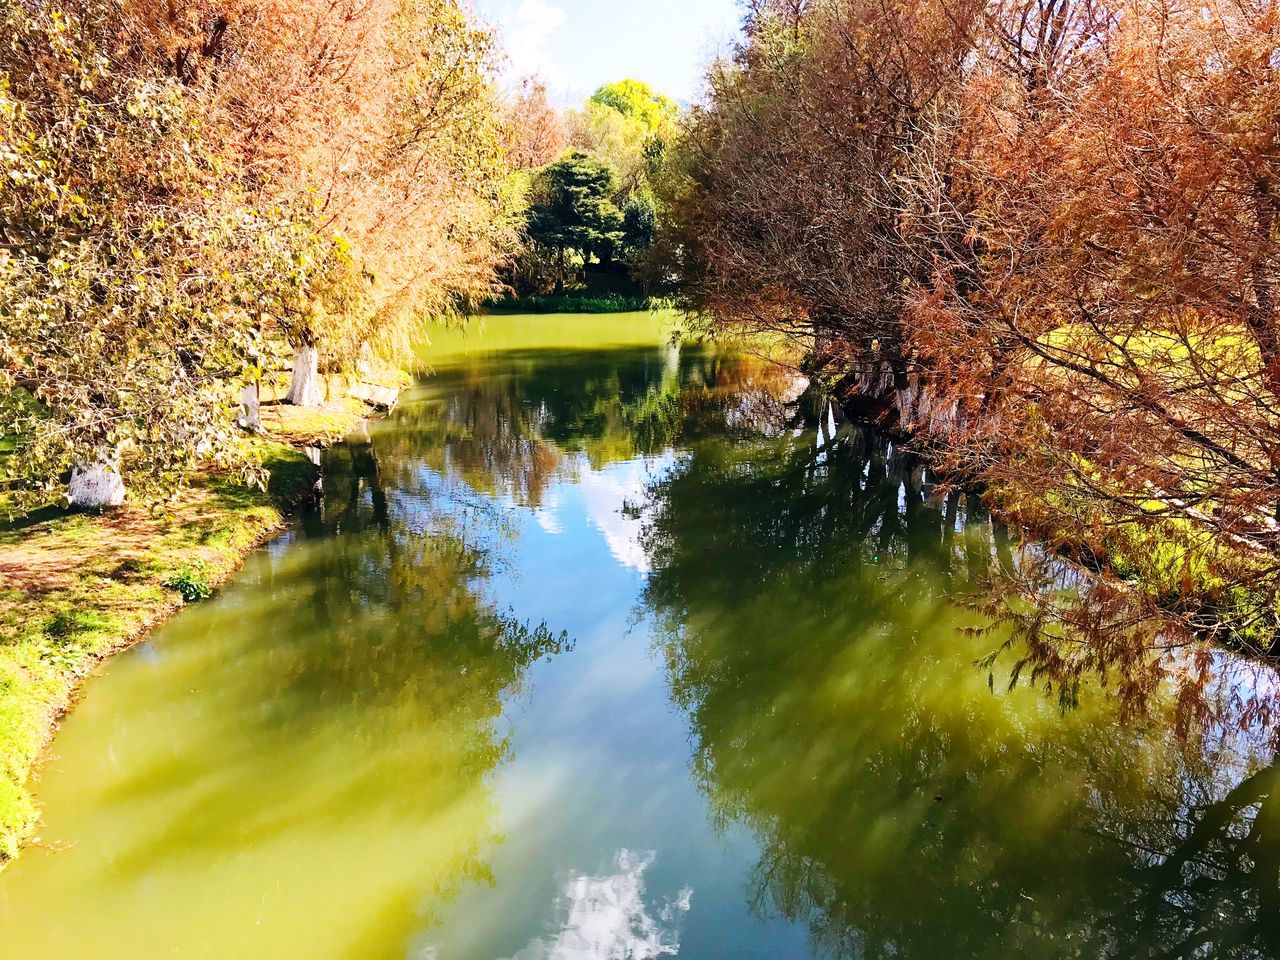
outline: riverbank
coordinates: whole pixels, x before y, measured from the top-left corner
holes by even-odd
[[[950,482],[981,496],[993,513],[1050,554],[1070,564],[1091,581],[1106,580],[1114,588],[1105,592],[1109,603],[1126,611],[1109,623],[1090,618],[1086,642],[1100,649],[1122,634],[1160,636],[1163,646],[1205,643],[1271,665],[1277,663],[1274,599],[1265,587],[1267,562],[1275,528],[1270,518],[1237,516],[1235,525],[1223,523],[1213,500],[1188,502],[1150,485],[1140,495],[1086,481],[1062,482],[1050,498],[1021,482],[1010,462],[981,476],[951,462]],[[946,438],[965,427],[956,399],[931,391],[919,377],[904,385],[887,365],[871,363],[854,366],[828,389],[844,418],[893,434],[944,473],[951,458]],[[1126,644],[1105,654],[1111,666],[1139,667],[1160,648]],[[1045,586],[1029,576],[1023,586],[1024,600]],[[1091,599],[1085,596],[1072,615],[1083,613]]]
[[[187,603],[205,598],[238,570],[247,555],[285,526],[289,512],[313,490],[317,470],[304,448],[330,445],[350,433],[379,406],[356,390],[348,390],[319,409],[300,409],[269,401],[262,408],[261,455],[272,476],[267,491],[251,490],[214,471],[199,475],[177,499],[157,511],[135,503],[105,514],[70,513],[53,507],[0,527],[0,871],[36,833],[39,815],[29,789],[42,754],[85,679],[107,658],[137,642]],[[379,399],[394,391],[393,376],[376,387]]]
[[[492,300],[484,304],[487,312],[502,314],[612,314],[671,310],[671,301],[642,295],[629,296],[617,295],[586,296],[574,294],[520,297],[516,298]]]

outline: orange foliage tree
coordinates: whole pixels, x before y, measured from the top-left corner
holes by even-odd
[[[1280,502],[1276,283],[1280,277],[1280,151],[1280,103],[1276,61],[1280,30],[1275,3],[1190,5],[1160,0],[1125,5],[1103,39],[1083,51],[1076,68],[1041,92],[998,68],[974,77],[961,109],[966,147],[952,161],[971,201],[963,213],[931,196],[935,222],[968,228],[932,230],[937,265],[930,284],[913,296],[908,312],[929,375],[957,412],[933,438],[949,461],[994,483],[999,500],[1058,545],[1122,560],[1163,606],[1174,607],[1198,628],[1232,632],[1268,648],[1276,627],[1276,517]]]
[[[931,0],[843,0],[839,3],[761,2],[751,4],[747,42],[732,61],[718,64],[710,74],[710,105],[695,108],[661,191],[673,225],[660,240],[688,306],[717,322],[780,332],[804,340],[823,361],[853,367],[874,363],[891,382],[907,374],[907,342],[903,325],[903,301],[909,278],[922,274],[918,254],[909,246],[900,214],[906,202],[907,171],[930,130],[929,120],[961,82],[979,4],[951,10]]]
[[[512,225],[503,176],[505,169],[493,77],[496,55],[493,39],[456,0],[353,0],[261,3],[238,0],[201,0],[163,5],[130,1],[123,19],[139,45],[208,104],[210,119],[226,145],[228,160],[259,202],[306,226],[310,236],[297,257],[299,277],[294,296],[272,303],[270,318],[297,348],[293,402],[315,404],[315,368],[322,348],[331,367],[352,364],[367,347],[402,353],[415,319],[483,299],[494,287],[493,270],[512,243]]]
[[[1102,620],[1132,624],[1160,614],[1164,644],[1215,635],[1259,651],[1272,651],[1280,594],[1280,312],[1280,17],[1275,0],[990,0],[970,5],[953,0],[761,0],[751,5],[747,39],[732,60],[713,69],[709,103],[697,111],[665,189],[677,225],[662,239],[668,266],[684,285],[687,306],[725,323],[786,332],[800,339],[842,398],[909,432],[957,475],[985,484],[992,500],[1062,552],[1109,571],[1104,594],[1127,601]],[[1065,678],[1082,664],[1145,663],[1149,645],[1098,644],[1058,658],[1049,672]],[[1074,612],[1081,633],[1100,634],[1098,609]]]
[[[536,76],[523,79],[519,88],[508,97],[504,105],[505,137],[507,156],[514,170],[533,170],[550,164],[563,154],[569,143],[568,131],[562,112],[551,103],[545,82]]]

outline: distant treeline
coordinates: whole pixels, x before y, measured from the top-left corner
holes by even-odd
[[[511,297],[521,301],[578,292],[583,298],[564,301],[566,307],[587,312],[599,297],[598,280],[612,275],[615,288],[606,292],[635,302],[644,291],[636,276],[643,274],[662,214],[654,189],[665,168],[667,156],[680,134],[680,109],[674,101],[639,81],[628,79],[602,86],[577,109],[559,110],[550,104],[544,84],[531,79],[508,105],[510,126],[516,137],[509,152],[519,171],[516,182],[522,202],[522,245],[517,256],[506,263],[501,272]]]
[[[608,295],[602,296],[580,296],[566,294],[522,297],[499,298],[488,301],[485,306],[488,310],[495,311],[538,314],[573,313],[596,314],[638,312],[666,308],[672,304],[669,300],[639,296]]]

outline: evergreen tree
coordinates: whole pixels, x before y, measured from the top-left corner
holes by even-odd
[[[567,258],[570,252],[577,252],[585,261],[595,254],[603,263],[611,262],[623,239],[623,216],[613,199],[617,189],[616,174],[607,164],[581,151],[572,151],[563,158],[540,171],[535,182],[529,217],[528,232],[531,240],[555,252],[557,266],[556,293],[563,292]]]

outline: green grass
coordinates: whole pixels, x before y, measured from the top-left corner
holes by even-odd
[[[238,568],[246,554],[283,524],[286,510],[307,493],[313,483],[315,467],[299,449],[273,440],[264,440],[262,454],[272,479],[266,491],[251,490],[215,473],[198,476],[183,494],[159,513],[134,505],[98,516],[52,509],[0,526],[0,868],[37,831],[38,811],[30,791],[31,776],[60,716],[71,706],[80,683],[103,658],[133,642],[188,601],[205,598]],[[341,425],[334,416],[325,421],[324,436],[303,436],[294,423],[288,439],[310,444],[350,430],[358,420],[352,408]]]
[[[370,411],[361,401],[342,395],[314,411],[269,402],[279,396],[267,391],[262,414],[265,436],[257,442],[270,478],[266,491],[250,489],[218,473],[204,473],[160,513],[135,504],[104,514],[70,513],[54,505],[0,526],[0,869],[36,833],[39,812],[30,791],[31,777],[59,719],[71,706],[80,683],[104,658],[135,641],[185,603],[202,601],[237,570],[246,554],[283,524],[286,511],[311,490],[316,468],[299,448],[330,445],[350,433]],[[405,374],[385,373],[379,382],[404,387]]]
[[[160,513],[135,504],[101,515],[70,513],[55,504],[0,525],[0,866],[17,855],[20,845],[33,834],[39,817],[28,787],[32,773],[59,717],[70,707],[79,683],[104,657],[134,641],[185,603],[205,599],[237,569],[247,552],[282,525],[285,511],[312,488],[316,468],[298,448],[330,445],[349,434],[370,411],[364,403],[336,390],[331,401],[315,411],[283,405],[284,378],[276,378],[264,391],[262,417],[265,436],[256,442],[270,476],[267,491],[252,490],[216,473],[204,473]],[[379,386],[406,387],[409,378],[400,371],[380,371],[365,378]],[[0,456],[11,455],[14,442],[0,437]],[[7,515],[4,492],[0,487],[0,514]],[[6,400],[23,402],[21,394],[11,394]]]

